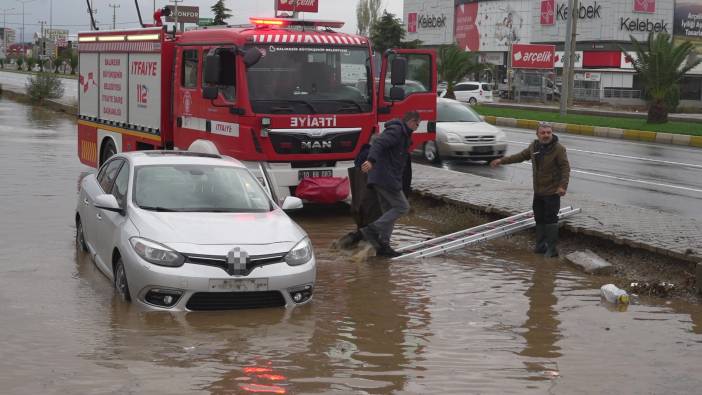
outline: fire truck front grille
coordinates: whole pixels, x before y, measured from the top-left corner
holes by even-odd
[[[338,153],[348,153],[353,151],[359,139],[360,131],[354,131],[327,135],[319,137],[313,137],[305,134],[285,133],[280,133],[270,134],[270,138],[275,152],[279,154],[315,154]]]

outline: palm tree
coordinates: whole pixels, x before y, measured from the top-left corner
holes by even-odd
[[[690,56],[694,50],[693,44],[688,41],[684,42],[679,45],[674,45],[672,37],[666,33],[659,33],[655,35],[651,31],[646,42],[639,42],[631,35],[631,40],[638,59],[630,59],[637,74],[642,79],[649,98],[649,105],[647,123],[664,123],[668,121],[668,112],[674,109],[677,104],[677,99],[679,95],[679,83],[687,72],[699,64],[701,60],[692,60]]]
[[[446,81],[447,85],[447,91],[445,97],[450,98],[455,98],[454,91],[454,86],[468,74],[481,70],[481,65],[475,59],[475,54],[461,50],[456,44],[441,46],[438,51],[438,62],[437,67],[438,75],[440,80]]]

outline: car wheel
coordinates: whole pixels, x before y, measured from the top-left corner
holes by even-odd
[[[101,157],[101,161],[100,165],[101,165],[111,157],[115,155],[117,153],[116,148],[113,142],[112,141],[108,141],[103,148]]]
[[[439,152],[438,147],[435,141],[426,141],[423,147],[423,152],[424,158],[428,161],[432,163],[437,163],[441,161]]]
[[[468,102],[471,105],[476,105],[477,103],[477,99],[475,97],[471,97]]]
[[[131,301],[130,293],[126,273],[121,257],[115,264],[114,275],[114,283],[115,287],[121,298],[125,301]]]
[[[76,246],[79,250],[83,252],[87,252],[88,250],[85,240],[83,228],[82,223],[80,219],[76,219]]]

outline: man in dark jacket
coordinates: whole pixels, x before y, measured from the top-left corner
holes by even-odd
[[[565,195],[569,183],[570,167],[565,147],[559,143],[558,138],[553,132],[552,126],[545,122],[540,122],[536,132],[537,140],[533,141],[527,148],[516,154],[492,161],[490,166],[495,167],[499,165],[515,163],[531,160],[532,164],[534,196],[533,201],[533,208],[536,225],[536,245],[534,249],[534,253],[543,253],[547,257],[559,256],[556,248],[558,240],[558,213],[560,209],[560,197]]]
[[[385,124],[385,129],[374,141],[370,148],[367,160],[362,164],[361,168],[364,173],[368,173],[368,186],[374,189],[378,197],[383,215],[372,223],[360,229],[363,237],[375,247],[378,256],[392,257],[400,255],[390,247],[389,241],[393,231],[395,222],[403,215],[409,211],[409,204],[403,190],[405,169],[408,159],[412,133],[419,126],[420,118],[419,113],[415,111],[408,111],[401,120],[391,120]]]

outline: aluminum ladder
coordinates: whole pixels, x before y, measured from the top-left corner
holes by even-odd
[[[508,235],[535,226],[535,222],[533,216],[533,211],[528,211],[523,213],[457,232],[418,243],[402,247],[397,249],[402,255],[391,259],[395,260],[411,258],[424,258],[444,254],[470,245]],[[569,206],[561,209],[558,214],[559,220],[581,212],[581,208],[573,208]]]

